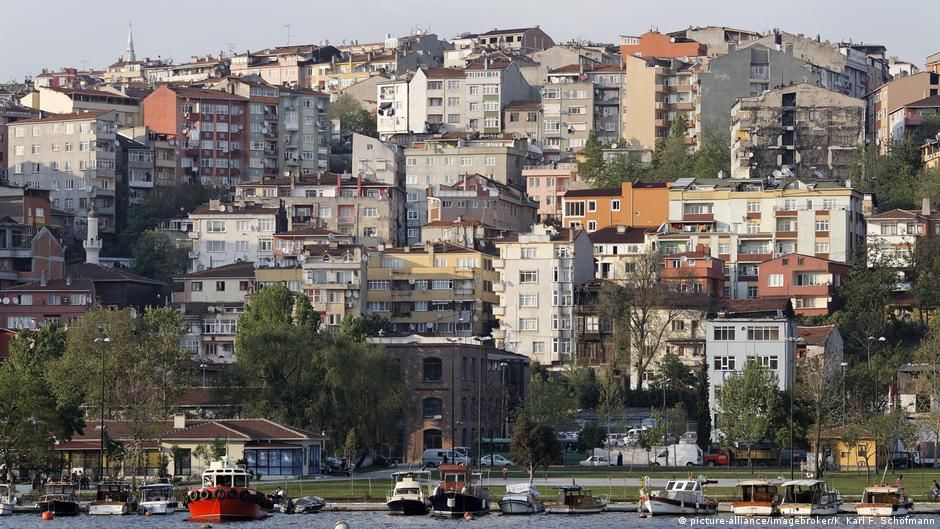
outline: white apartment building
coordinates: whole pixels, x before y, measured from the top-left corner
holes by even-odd
[[[550,226],[536,225],[531,232],[506,237],[494,241],[500,252],[500,259],[494,261],[494,267],[500,274],[500,281],[493,286],[499,298],[499,305],[492,309],[499,322],[499,329],[493,329],[493,335],[497,346],[540,362],[544,365],[559,368],[562,363],[572,358],[575,339],[574,288],[591,280],[594,274],[593,267],[592,245],[586,231],[574,229],[556,229]]]
[[[589,234],[593,247],[595,266],[595,278],[622,281],[628,280],[635,276],[630,275],[635,269],[635,260],[651,253],[656,249],[655,231],[645,227],[629,227],[620,225],[603,228]]]
[[[395,186],[402,185],[404,177],[404,150],[402,146],[360,134],[354,133],[352,141],[353,151],[352,158],[353,162],[353,173],[367,180]]]
[[[465,69],[466,83],[466,125],[464,130],[477,131],[487,134],[498,134],[502,132],[502,109],[511,102],[531,99],[531,89],[516,64],[502,61],[491,61],[486,57],[470,65]]]
[[[338,332],[341,321],[348,316],[354,317],[363,314],[367,301],[367,266],[368,260],[362,246],[341,244],[335,241],[328,241],[327,244],[308,246],[302,266],[303,272],[303,290],[312,303],[313,309],[321,315],[321,325],[332,332]]]
[[[410,129],[409,116],[409,81],[405,79],[395,79],[376,83],[377,119],[377,132],[382,139],[392,135],[408,133]]]
[[[211,200],[189,214],[189,218],[192,222],[192,230],[188,235],[193,242],[190,254],[191,270],[196,271],[232,264],[241,261],[249,261],[261,264],[274,262],[273,242],[274,234],[286,230],[286,220],[283,207],[274,208],[258,206],[248,202],[243,205],[222,204],[217,200]]]
[[[467,90],[464,69],[419,69],[408,84],[408,107],[406,111],[408,120],[408,131],[434,133],[467,130],[468,123],[466,113]]]
[[[759,300],[724,300],[718,310],[719,317],[704,322],[706,359],[709,373],[709,399],[713,428],[713,442],[721,439],[721,411],[718,401],[722,385],[729,378],[742,373],[748,361],[752,359],[771,372],[781,390],[791,389],[793,383],[795,354],[798,343],[796,322],[789,315],[789,301],[785,299],[763,299]]]
[[[921,210],[894,209],[867,217],[867,247],[870,266],[877,263],[902,268],[911,266],[917,239],[922,237],[940,235],[940,214],[932,211],[929,199],[924,197]]]
[[[718,179],[714,180],[684,178],[676,181],[669,190],[669,221],[660,227],[656,237],[661,251],[665,254],[689,252],[701,245],[709,247],[712,255],[722,260],[726,267],[725,298],[757,298],[757,271],[759,263],[788,253],[798,253],[850,264],[864,244],[865,226],[863,211],[863,194],[851,188],[851,182],[840,183],[829,181],[803,182],[799,180],[779,181]]]

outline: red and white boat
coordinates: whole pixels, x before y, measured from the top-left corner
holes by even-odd
[[[228,457],[224,456],[220,461],[212,462],[202,475],[202,486],[190,489],[187,493],[190,521],[201,522],[213,522],[247,520],[263,519],[273,507],[273,501],[258,490],[249,487],[251,475],[242,465],[229,464]]]

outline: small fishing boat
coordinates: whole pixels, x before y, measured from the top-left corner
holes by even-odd
[[[652,516],[657,514],[680,515],[713,514],[717,511],[718,502],[710,499],[705,495],[704,486],[708,483],[714,483],[714,481],[708,482],[702,475],[696,478],[683,480],[669,480],[663,490],[647,491],[649,478],[644,477],[641,481],[640,499],[638,509],[640,513],[647,513]]]
[[[500,511],[504,514],[532,514],[544,512],[545,507],[539,498],[539,493],[530,483],[518,483],[507,485],[505,494],[499,502]]]
[[[143,514],[168,514],[176,511],[178,505],[178,501],[174,493],[172,485],[168,483],[158,483],[146,485],[140,487],[140,493],[139,512]]]
[[[837,514],[842,503],[842,499],[837,490],[829,490],[825,481],[810,479],[783,482],[782,486],[784,490],[782,500],[778,507],[779,514],[786,516],[824,516]]]
[[[251,475],[243,465],[230,465],[228,456],[223,456],[221,460],[212,462],[202,475],[202,486],[190,489],[187,494],[191,522],[209,522],[255,520],[266,517],[274,504],[270,498],[250,486]]]
[[[397,472],[392,474],[394,485],[392,490],[387,496],[387,505],[392,514],[411,515],[423,515],[428,513],[429,503],[425,490],[431,479],[431,473],[427,471],[410,471],[406,472]]]
[[[910,513],[913,506],[913,500],[905,494],[903,487],[884,484],[865,488],[861,502],[855,504],[858,516],[876,516],[881,517],[904,516]]]
[[[325,507],[327,503],[323,498],[316,496],[304,496],[299,498],[290,499],[282,505],[281,512],[287,514],[310,514],[319,512]]]
[[[577,485],[563,486],[559,490],[558,503],[547,505],[544,512],[551,514],[591,514],[603,512],[608,503],[607,497],[597,497],[593,496],[590,490],[581,487]]]
[[[777,489],[776,485],[766,480],[759,480],[746,480],[738,483],[737,487],[741,489],[741,494],[740,499],[732,502],[732,513],[739,516],[770,516],[775,514],[776,507],[778,500]]]
[[[74,485],[67,482],[51,482],[46,484],[44,492],[37,504],[40,514],[49,512],[56,516],[77,516],[80,510],[78,502],[76,498]]]
[[[123,515],[137,512],[137,500],[131,491],[130,486],[122,482],[103,482],[98,485],[96,496],[96,500],[89,505],[88,512],[89,515]]]
[[[450,516],[481,515],[489,512],[489,491],[481,485],[481,475],[477,473],[471,473],[470,468],[463,464],[443,464],[439,467],[440,481],[430,495],[431,511],[434,515]]]
[[[8,515],[13,514],[15,506],[17,503],[17,499],[10,486],[6,484],[0,484],[0,515]]]

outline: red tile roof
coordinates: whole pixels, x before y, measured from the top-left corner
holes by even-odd
[[[99,111],[79,112],[60,114],[53,114],[45,117],[39,118],[28,119],[14,122],[18,125],[23,124],[46,122],[68,121],[81,120],[92,120],[110,112],[109,110],[103,110]]]
[[[618,231],[618,226],[610,226],[588,234],[591,240],[594,244],[614,244],[618,243],[635,244],[644,244],[646,231],[656,228],[638,227],[626,227],[623,232]]]
[[[804,340],[805,345],[824,346],[827,342],[835,327],[834,325],[828,325],[826,326],[799,326],[797,329],[797,335]]]
[[[456,68],[426,68],[422,70],[427,78],[432,79],[459,79],[464,78],[464,70]]]
[[[244,261],[193,272],[178,279],[215,278],[220,278],[231,277],[235,278],[248,277],[254,277],[255,273],[254,262]]]

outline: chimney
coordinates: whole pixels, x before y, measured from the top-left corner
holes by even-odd
[[[40,284],[41,287],[46,287],[48,284],[48,280],[47,273],[49,273],[45,270],[44,269],[41,273]]]
[[[617,233],[622,234],[626,233],[626,226],[624,225],[617,225],[616,227]]]
[[[180,430],[186,428],[186,416],[183,414],[177,414],[173,416],[173,428]]]
[[[924,216],[928,216],[931,214],[931,210],[930,199],[926,197],[924,197],[922,203],[922,213]]]

